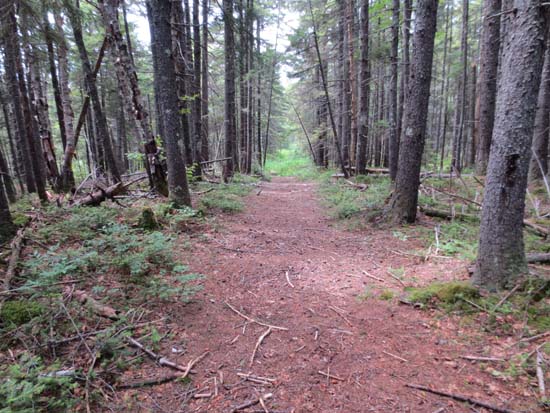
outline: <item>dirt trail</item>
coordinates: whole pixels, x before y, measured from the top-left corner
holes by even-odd
[[[386,230],[350,231],[338,229],[319,204],[316,185],[289,178],[277,178],[269,183],[264,183],[246,199],[246,211],[236,215],[219,217],[223,228],[198,239],[191,257],[186,257],[193,271],[206,274],[205,287],[193,303],[183,307],[166,309],[175,328],[173,340],[165,349],[168,353],[173,343],[183,343],[187,346],[182,361],[209,348],[211,355],[197,366],[193,382],[197,386],[205,385],[206,392],[214,392],[214,377],[220,378],[219,372],[223,373],[225,388],[218,383],[219,396],[183,402],[176,396],[181,393],[181,384],[173,383],[140,390],[153,400],[154,411],[226,412],[260,394],[274,393],[267,406],[270,412],[469,412],[483,409],[472,410],[466,405],[405,387],[406,383],[422,384],[483,399],[502,406],[523,406],[524,400],[480,370],[478,365],[460,359],[459,355],[482,351],[482,347],[466,347],[462,344],[464,331],[425,312],[375,298],[359,299],[369,290],[391,288],[399,294],[403,287],[386,273],[387,268],[405,266],[407,279],[428,282],[437,278],[450,278],[464,272],[464,264],[454,260],[423,261],[408,253],[422,245],[416,240],[401,241]],[[224,303],[229,303],[244,314],[270,324],[285,327],[288,331],[274,330],[262,341],[251,368],[250,359],[257,341],[268,328],[247,322]],[[247,373],[275,379],[275,385],[268,387],[240,380],[236,373]],[[363,271],[386,281],[381,282],[365,276]],[[264,411],[259,404],[247,411]],[[329,380],[320,371],[339,378]]]

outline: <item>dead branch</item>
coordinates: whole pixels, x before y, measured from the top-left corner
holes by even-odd
[[[319,371],[318,370],[318,374],[322,375],[328,378],[329,379],[333,379],[339,381],[345,381],[345,379],[331,374],[327,372]]]
[[[463,355],[465,356],[460,356],[461,359],[463,359],[471,361],[493,362],[500,362],[505,361],[505,360],[501,358],[491,357],[473,356],[467,355]]]
[[[409,361],[405,359],[392,353],[385,351],[381,351],[385,354],[391,357],[401,361],[403,362],[407,362]]]
[[[252,367],[254,360],[256,354],[259,347],[265,338],[272,332],[272,328],[270,326],[259,338],[255,346],[249,362],[249,367]]]
[[[377,277],[365,271],[362,271],[363,274],[370,278],[378,281],[383,283],[387,282],[385,280]]]
[[[329,308],[344,320],[348,325],[352,327],[353,325],[337,308],[333,306],[329,306]]]
[[[272,386],[275,382],[277,380],[273,379],[259,376],[255,376],[251,374],[237,373],[237,377],[238,376],[245,380],[250,381],[257,384],[260,384],[268,386]]]
[[[520,413],[517,411],[508,409],[496,406],[489,403],[461,395],[443,391],[431,389],[427,387],[415,384],[406,384],[406,388],[407,387],[420,390],[441,396],[450,398],[458,401],[465,402],[485,408],[496,412],[503,413]]]
[[[97,315],[103,317],[108,318],[112,320],[119,320],[118,311],[111,307],[101,303],[90,296],[84,291],[80,290],[77,290],[71,293],[81,304],[86,305]],[[65,293],[70,293],[70,290],[65,289]]]
[[[190,361],[186,367],[180,365],[162,356],[147,348],[142,344],[138,341],[128,336],[127,340],[130,345],[139,349],[142,351],[161,366],[171,368],[175,370],[181,371],[184,373],[179,378],[185,378],[190,372],[193,366],[209,354],[208,351],[202,354],[202,355],[191,361]]]
[[[248,316],[239,311],[231,305],[226,301],[223,303],[227,306],[234,312],[243,318],[251,322],[276,330],[288,331],[288,328],[273,325],[259,321]]]
[[[152,386],[159,385],[173,381],[178,379],[183,376],[180,374],[173,374],[171,375],[149,379],[147,379],[140,381],[119,384],[115,387],[118,389],[134,389],[148,386]]]
[[[536,370],[537,376],[540,395],[541,400],[545,400],[546,396],[546,391],[544,373],[543,369],[544,361],[543,357],[540,351],[541,350],[537,348],[536,352],[537,356],[536,361]]]
[[[288,271],[285,271],[285,275],[287,283],[288,283],[291,288],[295,288],[291,281],[290,282],[289,273]]]
[[[255,405],[260,403],[260,399],[262,402],[269,399],[273,397],[273,393],[267,393],[255,399],[246,402],[240,405],[235,407],[231,410],[230,409],[230,413],[235,413],[239,411]]]
[[[527,254],[527,262],[530,263],[535,263],[550,264],[550,253],[529,253],[531,254]]]
[[[386,271],[388,274],[389,275],[396,280],[404,287],[406,287],[406,284],[398,277],[393,274],[388,270],[387,271]]]
[[[8,262],[8,266],[3,282],[3,291],[8,291],[12,280],[15,276],[18,262],[23,248],[25,237],[25,233],[27,226],[25,226],[17,231],[15,238],[11,241],[11,253],[10,258]]]
[[[437,192],[444,194],[453,198],[459,199],[464,201],[465,202],[470,203],[479,207],[483,206],[482,205],[482,204],[476,201],[463,197],[459,195],[455,194],[445,191],[433,186],[429,185],[423,183],[422,185],[427,188],[433,189]]]

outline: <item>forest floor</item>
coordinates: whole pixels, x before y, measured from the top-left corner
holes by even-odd
[[[506,360],[520,350],[513,345],[519,340],[512,335],[504,338],[481,331],[478,319],[455,316],[435,309],[423,310],[399,302],[405,287],[424,286],[439,281],[468,279],[467,261],[434,255],[426,257],[416,252],[426,246],[415,237],[396,237],[390,230],[372,226],[358,230],[345,230],[335,219],[329,218],[319,199],[318,183],[280,177],[261,184],[244,199],[246,207],[242,213],[218,216],[220,225],[194,237],[192,249],[175,251],[179,259],[194,271],[205,274],[204,287],[189,303],[158,308],[158,316],[168,316],[167,327],[171,336],[160,343],[159,352],[183,364],[207,350],[209,354],[194,367],[195,374],[186,388],[180,381],[118,392],[124,402],[113,408],[117,411],[200,412],[229,412],[237,406],[255,401],[245,412],[481,412],[489,410],[410,388],[406,384],[417,384],[478,399],[498,406],[533,412],[538,411],[536,400],[536,379],[497,374],[511,365]],[[139,370],[132,369],[120,380],[128,382],[164,376],[171,371],[145,362]],[[466,360],[463,356],[487,356],[503,359],[484,362]],[[395,268],[405,268],[405,274],[396,275]],[[180,355],[174,354],[175,347],[186,349]]]

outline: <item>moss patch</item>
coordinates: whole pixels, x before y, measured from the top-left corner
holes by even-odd
[[[19,326],[27,323],[34,318],[39,316],[43,313],[44,309],[42,305],[36,301],[24,300],[16,300],[12,301],[7,301],[2,307],[0,311],[0,321],[5,325],[12,325]]]
[[[450,305],[456,304],[464,298],[470,300],[479,298],[479,290],[469,283],[456,281],[457,282],[441,283],[433,283],[426,287],[410,289],[409,300],[414,303],[429,304],[433,304],[440,303]]]

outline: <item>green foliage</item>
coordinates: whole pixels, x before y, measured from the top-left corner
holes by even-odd
[[[332,182],[330,176],[325,176],[321,185],[320,192],[323,198],[323,203],[329,210],[332,216],[339,219],[349,219],[364,213],[366,220],[378,214],[382,211],[386,199],[389,194],[391,184],[389,178],[361,176],[356,177],[356,182],[367,184],[367,189],[363,191],[358,190],[340,182]]]
[[[30,413],[40,411],[70,411],[75,402],[72,392],[76,385],[71,377],[56,377],[52,374],[47,374],[56,369],[56,365],[47,370],[39,357],[32,357],[25,353],[21,356],[18,364],[0,366],[0,413]]]
[[[100,206],[95,208],[83,207],[76,207],[69,210],[61,209],[53,209],[49,211],[49,215],[54,222],[50,222],[38,230],[38,235],[44,238],[45,241],[56,240],[60,242],[79,240],[86,240],[94,238],[101,229],[113,222],[119,213],[116,209],[107,207]]]
[[[159,224],[156,219],[155,215],[152,209],[148,207],[142,210],[142,213],[140,219],[139,217],[138,226],[141,228],[147,230],[154,230],[160,228]]]
[[[5,326],[19,326],[27,323],[36,317],[39,317],[44,311],[43,306],[38,302],[30,300],[14,300],[5,302],[1,308],[0,313],[0,322]]]
[[[250,193],[252,185],[247,183],[239,183],[247,180],[236,174],[237,180],[227,184],[220,184],[209,188],[214,189],[202,195],[198,203],[198,210],[203,213],[209,210],[216,210],[228,213],[236,213],[244,210],[244,205],[242,201],[242,198]]]
[[[393,299],[395,295],[393,291],[391,290],[385,290],[381,292],[379,296],[379,299],[386,301],[392,300]]]
[[[443,306],[452,307],[457,303],[461,303],[463,298],[464,299],[470,300],[479,298],[479,290],[467,282],[453,281],[454,282],[442,283],[437,282],[421,288],[413,288],[409,289],[409,300],[414,303],[427,304],[442,304]]]
[[[297,145],[292,145],[290,148],[278,150],[275,154],[268,156],[265,168],[269,174],[280,176],[293,176],[304,180],[317,178],[319,174],[318,170],[313,164],[309,156],[305,155],[304,151],[297,147]]]

